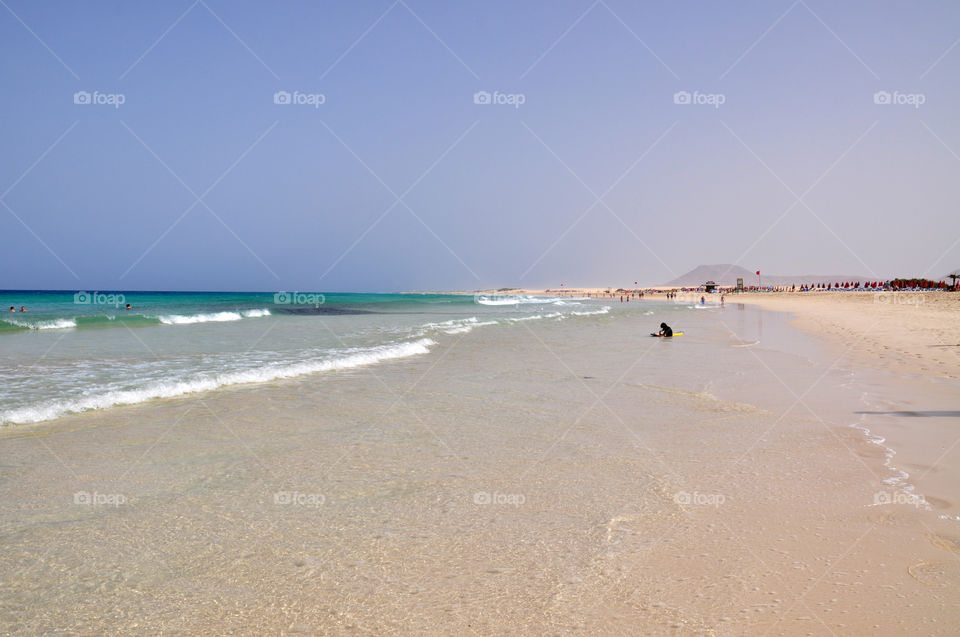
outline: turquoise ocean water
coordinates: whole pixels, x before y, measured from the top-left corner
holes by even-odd
[[[438,338],[465,334],[475,329],[530,320],[562,321],[610,314],[613,299],[419,294],[359,294],[198,292],[4,291],[0,293],[0,374],[4,379],[0,403],[0,426],[46,421],[69,414],[213,390],[220,387],[257,383],[378,364],[396,359],[427,354]]]

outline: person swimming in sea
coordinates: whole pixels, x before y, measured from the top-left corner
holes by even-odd
[[[9,310],[9,312],[15,312],[15,306],[11,306]]]
[[[665,337],[673,337],[673,332],[672,328],[665,323],[660,323],[660,330],[656,336]]]

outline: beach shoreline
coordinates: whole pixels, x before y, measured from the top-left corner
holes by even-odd
[[[5,552],[0,566],[18,591],[6,599],[5,630],[24,633],[60,630],[121,634],[143,630],[200,634],[288,632],[306,634],[526,633],[531,634],[806,634],[828,625],[832,632],[948,634],[957,616],[956,524],[911,504],[891,468],[884,448],[853,427],[855,410],[871,408],[842,384],[859,388],[863,381],[836,364],[821,339],[790,326],[787,314],[728,302],[726,308],[634,302],[563,318],[544,309],[465,331],[447,325],[430,353],[377,365],[94,411],[0,431],[7,480],[0,484]],[[672,341],[645,337],[650,325],[668,313],[688,334]],[[822,389],[804,397],[809,413],[792,396],[820,382]],[[893,501],[878,507],[877,494]]]

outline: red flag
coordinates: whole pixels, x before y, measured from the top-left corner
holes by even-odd
[[[758,269],[756,272],[756,275],[760,276],[758,275],[760,275],[760,271]]]

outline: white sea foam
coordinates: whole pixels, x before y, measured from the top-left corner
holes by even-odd
[[[221,387],[234,385],[267,382],[321,372],[347,369],[376,364],[384,361],[429,353],[429,347],[436,344],[433,340],[424,338],[416,341],[366,348],[361,348],[339,351],[328,358],[291,363],[275,363],[252,369],[214,374],[199,375],[185,380],[173,379],[150,382],[141,387],[97,393],[69,400],[60,400],[14,409],[0,413],[0,423],[28,423],[49,420],[71,413],[76,413],[122,405],[131,405],[156,399],[180,396],[185,394],[215,390]]]
[[[158,317],[161,323],[170,325],[191,324],[209,322],[223,322],[240,320],[243,318],[238,312],[220,312],[213,313],[190,315],[163,315]]]
[[[495,297],[479,296],[475,298],[478,304],[492,306],[505,306],[520,304],[519,297]]]
[[[33,330],[66,329],[75,328],[77,324],[75,319],[61,319],[63,318],[46,321],[40,321],[34,322],[26,321],[22,321],[14,319],[3,319],[5,322]]]
[[[255,318],[268,316],[272,313],[267,309],[252,309],[240,312],[226,311],[221,312],[190,315],[164,315],[157,317],[161,323],[171,325],[192,324],[210,322],[223,322],[236,321],[245,318]]]
[[[520,322],[524,321],[545,319],[554,318],[560,318],[564,316],[561,312],[554,312],[546,314],[538,314],[512,318],[505,319],[512,322]]]
[[[577,316],[586,316],[607,314],[611,310],[610,306],[604,306],[599,309],[591,311],[573,311],[569,313]]]
[[[422,326],[420,330],[438,330],[450,335],[468,333],[476,327],[498,324],[498,321],[479,321],[475,316],[463,319],[453,319],[437,323],[427,323]]]
[[[482,305],[504,306],[524,304],[543,304],[541,305],[562,303],[575,299],[561,299],[557,297],[539,297],[527,295],[475,295],[475,302]]]

